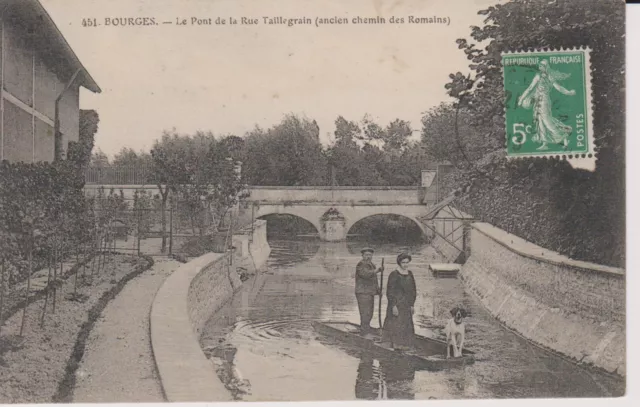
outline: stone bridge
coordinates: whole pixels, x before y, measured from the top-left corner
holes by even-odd
[[[240,224],[250,224],[251,220],[274,214],[286,214],[296,216],[308,221],[316,228],[322,241],[339,241],[345,239],[350,228],[359,221],[372,215],[399,215],[414,221],[426,236],[433,233],[417,218],[428,213],[430,207],[437,201],[436,185],[429,187],[413,186],[409,187],[395,186],[384,187],[374,186],[347,186],[337,187],[315,186],[286,187],[280,186],[248,186],[247,191],[249,196],[239,203],[237,213]],[[147,190],[154,194],[158,193],[157,187],[150,185],[106,185],[86,184],[85,189],[87,195],[95,195],[102,186],[107,192],[111,189],[118,191],[122,190],[125,197],[132,200],[135,190]]]
[[[238,213],[241,219],[258,218],[273,214],[286,214],[296,216],[308,221],[316,228],[322,240],[331,241],[344,240],[351,227],[360,220],[375,215],[399,215],[414,221],[426,236],[432,233],[417,219],[427,213],[430,206],[436,202],[435,188],[413,187],[284,187],[253,186],[248,188],[249,196],[240,203]]]

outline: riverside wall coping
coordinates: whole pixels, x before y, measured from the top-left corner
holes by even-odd
[[[150,325],[152,349],[166,399],[172,402],[233,401],[232,397],[215,373],[214,368],[203,352],[189,316],[189,290],[192,282],[200,272],[217,264],[223,265],[229,255],[218,253],[208,253],[180,266],[165,281],[155,296],[150,315]]]
[[[488,223],[480,222],[475,222],[470,225],[478,231],[508,249],[524,257],[551,264],[561,266],[577,269],[581,271],[601,273],[613,277],[624,278],[625,274],[624,269],[571,259],[566,256],[550,250],[543,248],[507,232]]]

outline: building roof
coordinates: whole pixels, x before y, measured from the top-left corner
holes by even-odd
[[[46,10],[38,0],[0,0],[0,12],[2,19],[22,28],[30,34],[31,40],[39,53],[57,69],[65,73],[66,79],[70,78],[75,71],[80,70],[78,78],[80,85],[95,93],[100,93],[101,89],[83,65]]]

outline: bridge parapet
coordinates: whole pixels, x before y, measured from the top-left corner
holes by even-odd
[[[311,205],[324,204],[366,206],[374,205],[425,205],[426,201],[435,200],[435,191],[431,191],[431,188],[417,187],[376,187],[276,187],[252,186],[247,189],[250,195],[246,200],[251,202],[288,205]]]

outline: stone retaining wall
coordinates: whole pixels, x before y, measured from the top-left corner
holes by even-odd
[[[242,285],[237,270],[238,266],[255,273],[263,267],[270,253],[266,232],[267,222],[263,220],[256,220],[252,225],[232,237],[235,248],[234,254],[208,253],[181,266],[165,281],[155,297],[151,312],[151,337],[154,356],[167,401],[173,402],[218,401],[231,401],[232,397],[216,375],[214,368],[201,349],[199,342],[202,330],[207,321],[225,304]]]
[[[199,344],[199,336],[204,324],[233,294],[241,285],[238,275],[230,265],[230,254],[209,253],[180,266],[168,277],[156,295],[151,311],[150,319],[152,348],[165,396],[168,402],[194,402],[231,401],[232,397],[216,375],[214,368],[203,352]]]
[[[485,223],[473,223],[470,232],[471,255],[463,267],[461,274],[465,284],[494,316],[508,327],[541,346],[569,357],[581,363],[590,364],[621,375],[626,375],[625,356],[625,270],[574,260],[532,244]]]
[[[267,221],[259,219],[254,221],[253,227],[250,225],[233,236],[233,245],[235,248],[234,262],[237,267],[243,268],[251,273],[255,273],[264,268],[271,250],[267,240]]]

